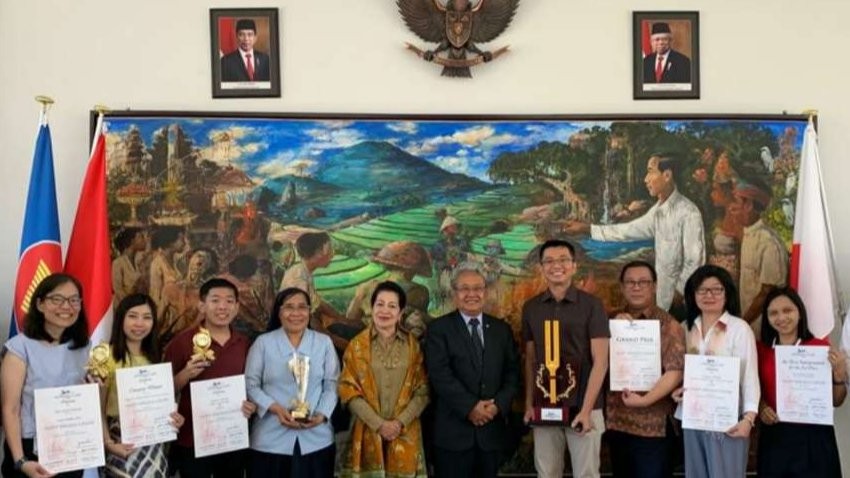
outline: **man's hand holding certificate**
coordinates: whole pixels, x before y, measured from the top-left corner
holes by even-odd
[[[739,401],[741,368],[739,357],[686,354],[685,359],[682,426],[687,429],[726,432],[739,422]]]
[[[249,444],[248,422],[243,411],[243,403],[246,399],[246,388],[244,374],[200,381],[190,382],[190,389],[192,401],[192,415],[195,457],[202,457],[247,448]]]
[[[609,343],[610,351],[610,389],[615,392],[624,390],[645,392],[651,390],[661,377],[660,323],[656,320],[617,320],[609,320],[609,325],[611,336]]]
[[[175,411],[174,390],[171,364],[160,364],[120,369],[116,370],[116,378],[122,443],[130,443],[137,447],[176,440],[176,433],[172,422],[171,413]]]
[[[74,386],[40,389],[34,391],[37,451],[40,466],[53,473],[57,473],[101,466],[105,465],[99,391],[97,384],[87,384]]]
[[[775,346],[776,380],[776,395],[777,413],[780,421],[812,424],[833,425],[832,369],[828,359],[829,348],[825,346],[780,346]]]

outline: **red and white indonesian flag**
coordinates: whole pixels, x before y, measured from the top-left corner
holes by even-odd
[[[79,279],[83,287],[83,304],[88,322],[89,333],[94,344],[110,339],[112,316],[112,289],[110,247],[107,214],[105,139],[102,113],[98,119],[93,141],[90,159],[81,192],[64,266],[65,272]]]
[[[805,134],[800,165],[795,217],[791,263],[791,286],[795,288],[805,303],[808,312],[809,328],[813,335],[819,338],[827,337],[833,329],[836,315],[840,307],[835,277],[832,242],[817,146],[817,135],[810,118]]]

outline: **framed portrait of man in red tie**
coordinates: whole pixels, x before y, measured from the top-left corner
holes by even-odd
[[[278,8],[248,8],[244,9],[210,9],[212,96],[216,98],[281,97],[278,15]]]
[[[700,99],[699,59],[699,13],[694,11],[662,12],[635,11],[633,15],[633,55],[634,99]]]

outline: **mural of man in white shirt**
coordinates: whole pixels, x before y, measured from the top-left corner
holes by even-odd
[[[685,283],[690,275],[705,262],[705,250],[704,227],[701,213],[693,202],[677,191],[675,180],[678,165],[675,158],[669,155],[658,153],[649,158],[644,181],[650,195],[658,199],[656,204],[644,215],[628,223],[609,225],[591,225],[579,222],[571,222],[566,229],[571,234],[590,232],[592,239],[603,241],[628,241],[654,239],[655,255],[655,267],[658,274],[657,305],[668,311],[672,303],[681,304]]]

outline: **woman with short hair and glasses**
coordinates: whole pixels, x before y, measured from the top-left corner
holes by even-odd
[[[697,269],[685,284],[685,299],[687,310],[687,328],[686,337],[687,353],[703,355],[733,356],[740,358],[740,384],[739,421],[727,431],[719,432],[684,429],[685,461],[685,473],[689,478],[732,477],[746,475],[749,439],[757,414],[760,395],[755,338],[749,325],[740,318],[740,305],[738,291],[730,275],[726,270],[714,265],[704,265]],[[679,388],[673,394],[673,399],[680,403],[676,413],[677,418],[681,418],[683,389]]]
[[[13,337],[6,342],[3,352],[4,356],[0,370],[0,388],[2,392],[2,412],[5,431],[4,457],[0,475],[9,478],[42,477],[51,476],[59,478],[82,476],[82,470],[52,475],[39,464],[35,448],[36,434],[34,407],[34,391],[38,389],[82,384],[85,379],[85,366],[88,359],[89,345],[87,321],[82,306],[82,288],[78,280],[69,275],[58,273],[45,277],[34,290],[23,326],[23,333]]]
[[[333,476],[335,459],[334,432],[329,420],[338,399],[337,384],[339,373],[339,362],[330,337],[308,328],[310,318],[311,300],[307,292],[292,286],[283,290],[276,295],[267,331],[258,337],[249,350],[245,371],[246,388],[249,399],[257,405],[257,417],[251,430],[250,443],[253,461],[247,476],[255,478],[275,477],[322,478]]]

